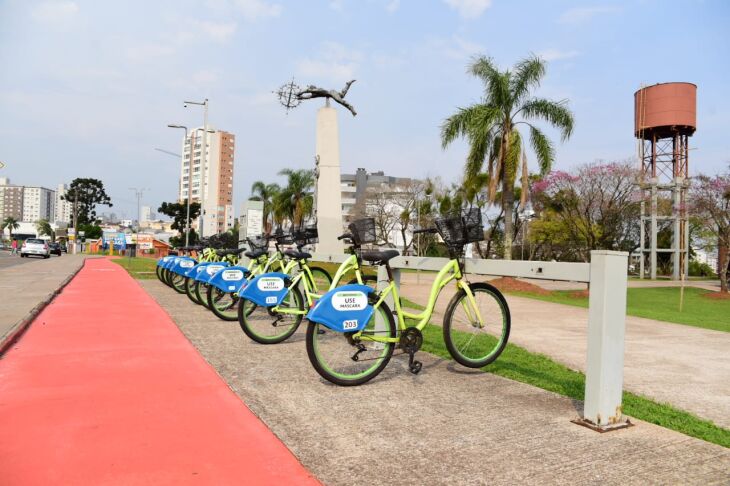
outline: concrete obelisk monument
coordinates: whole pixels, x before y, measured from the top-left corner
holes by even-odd
[[[316,252],[334,254],[343,253],[343,243],[336,238],[343,233],[340,168],[339,139],[337,112],[330,104],[330,98],[350,111],[356,117],[356,110],[344,99],[350,87],[356,81],[351,79],[341,91],[327,90],[311,85],[302,90],[292,82],[281,87],[278,93],[281,103],[288,109],[298,106],[302,100],[325,97],[326,105],[317,111],[315,171],[316,178],[315,209],[319,239]]]
[[[339,140],[337,113],[336,109],[329,106],[329,100],[325,106],[320,108],[317,113],[316,138],[316,193],[315,207],[319,240],[317,247],[317,252],[322,253],[337,254],[343,252],[343,243],[336,238],[343,233],[341,190]]]

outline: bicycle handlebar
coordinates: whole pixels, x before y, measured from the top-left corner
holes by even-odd
[[[422,229],[417,229],[413,230],[413,234],[428,233],[436,233],[438,229],[434,228],[420,228]]]
[[[351,233],[346,233],[337,237],[337,240],[348,239],[352,239],[353,237]]]

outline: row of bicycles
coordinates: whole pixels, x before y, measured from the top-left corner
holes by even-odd
[[[509,338],[511,319],[507,302],[496,288],[484,282],[469,282],[464,272],[464,246],[484,239],[481,213],[475,209],[453,216],[436,219],[432,228],[417,229],[413,232],[437,234],[446,246],[449,256],[448,262],[435,275],[426,305],[422,307],[412,303],[405,306],[389,262],[400,254],[396,250],[372,248],[377,239],[373,217],[350,222],[347,232],[338,238],[348,243],[347,257],[339,266],[333,276],[324,268],[310,264],[311,255],[304,248],[319,242],[316,228],[305,228],[287,233],[281,231],[270,236],[246,240],[249,248],[221,250],[198,247],[181,248],[178,255],[163,257],[157,263],[157,277],[164,283],[196,304],[206,307],[220,319],[238,322],[245,335],[259,344],[277,344],[291,338],[305,318],[308,323],[305,339],[308,357],[314,369],[326,380],[341,386],[360,385],[377,376],[386,366],[396,351],[407,354],[410,373],[418,373],[423,365],[414,358],[424,343],[424,333],[435,330],[434,318],[441,318],[442,335],[448,352],[459,363],[470,368],[481,368],[495,361],[503,351]],[[441,290],[454,283],[455,292],[445,307],[437,305]],[[378,266],[384,267],[387,279],[379,283],[373,271]],[[246,266],[240,264],[241,254],[249,260]]]

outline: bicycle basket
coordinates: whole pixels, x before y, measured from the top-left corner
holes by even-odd
[[[292,232],[293,238],[297,245],[302,246],[306,245],[315,244],[319,242],[318,237],[318,231],[316,226],[308,226]]]
[[[280,227],[274,234],[273,236],[277,243],[277,244],[282,245],[293,244],[294,240],[291,233],[284,233]]]
[[[374,218],[365,218],[354,221],[349,224],[348,228],[353,237],[353,243],[356,245],[368,244],[377,242]]]
[[[252,250],[268,250],[268,240],[261,236],[254,238],[248,238],[248,243]]]
[[[477,208],[472,208],[457,215],[435,219],[435,225],[440,235],[450,250],[458,253],[462,251],[464,246],[468,243],[476,242],[484,240],[484,231],[482,223],[481,211]]]

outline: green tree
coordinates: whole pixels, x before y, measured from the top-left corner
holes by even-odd
[[[251,199],[263,202],[263,217],[265,229],[264,229],[267,234],[271,233],[272,225],[274,222],[274,202],[281,189],[279,185],[275,183],[267,184],[261,181],[255,181],[251,188]]]
[[[284,169],[278,173],[287,177],[287,185],[282,189],[277,198],[279,209],[285,211],[291,222],[294,227],[301,227],[305,218],[311,215],[313,211],[313,190],[315,181],[313,171],[304,169],[295,170],[289,169]]]
[[[50,237],[52,242],[56,241],[55,240],[55,232],[52,228],[50,222],[46,219],[43,219],[36,221],[35,225],[38,233],[41,236],[46,235]]]
[[[9,233],[9,237],[12,241],[13,231],[18,229],[20,226],[19,221],[10,215],[3,220],[2,225],[2,230],[7,228]]]
[[[187,213],[187,202],[163,202],[158,209],[159,212],[172,218],[173,222],[171,226],[172,229],[178,230],[180,239],[175,241],[185,241],[184,235],[186,231]],[[190,202],[190,220],[191,222],[200,216],[200,202]],[[189,243],[194,244],[198,238],[197,234],[191,229],[189,239]],[[182,245],[173,245],[177,247]]]
[[[537,57],[531,56],[517,63],[512,70],[500,71],[491,58],[481,56],[474,59],[469,68],[470,73],[481,80],[485,86],[484,98],[478,103],[465,108],[459,108],[456,113],[445,120],[441,128],[442,147],[447,148],[456,138],[466,138],[470,145],[465,170],[467,177],[476,176],[487,163],[489,203],[493,203],[497,194],[497,183],[502,182],[502,206],[504,213],[504,259],[511,259],[512,242],[514,235],[513,207],[517,174],[522,170],[523,198],[526,202],[528,170],[525,143],[518,125],[524,125],[529,133],[530,144],[534,152],[542,174],[547,174],[551,169],[555,153],[552,142],[534,123],[541,120],[560,130],[563,142],[569,138],[573,129],[573,117],[565,99],[559,102],[531,96],[531,91],[538,87],[545,74],[545,62]]]
[[[77,203],[76,211],[78,220],[72,223],[77,227],[86,224],[96,224],[97,220],[96,211],[96,205],[104,205],[112,207],[111,199],[106,193],[102,181],[94,178],[76,178],[71,183],[68,190],[61,198],[72,203]]]

